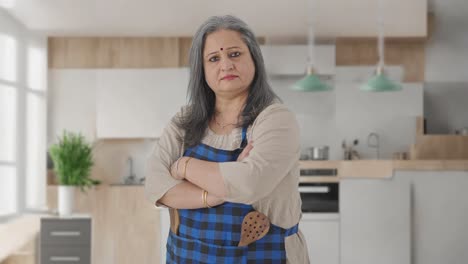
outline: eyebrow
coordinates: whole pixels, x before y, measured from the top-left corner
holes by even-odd
[[[225,50],[236,49],[234,48],[239,48],[241,47],[233,46],[225,49]],[[209,55],[217,53],[219,51],[215,51],[210,53],[206,55],[204,56],[206,57],[210,56]]]

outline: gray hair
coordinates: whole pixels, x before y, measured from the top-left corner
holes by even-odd
[[[210,120],[215,112],[215,95],[208,85],[205,79],[203,61],[203,54],[206,38],[209,34],[223,29],[239,32],[243,41],[249,49],[252,58],[255,66],[255,74],[249,89],[249,94],[247,98],[246,105],[241,114],[242,122],[238,127],[245,127],[253,123],[253,122],[260,112],[276,100],[281,101],[271,88],[268,82],[263,59],[259,45],[254,34],[247,24],[238,18],[230,15],[224,16],[214,16],[205,21],[198,29],[193,38],[189,54],[190,76],[187,95],[188,103],[187,111],[183,114],[177,124],[179,128],[185,131],[184,141],[187,148],[199,144],[204,136]]]

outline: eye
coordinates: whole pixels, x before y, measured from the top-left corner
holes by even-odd
[[[212,56],[214,57],[210,57],[209,60],[211,62],[215,62],[219,60],[219,57],[217,56]]]
[[[237,57],[241,55],[241,53],[237,51],[235,52],[233,52],[228,55],[231,57]]]

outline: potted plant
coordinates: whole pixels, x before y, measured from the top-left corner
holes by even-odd
[[[91,169],[94,164],[92,153],[92,146],[86,142],[84,136],[79,133],[67,132],[66,129],[63,133],[62,137],[58,138],[58,143],[52,145],[49,150],[51,158],[54,164],[54,170],[57,176],[59,185],[58,192],[58,211],[60,216],[64,216],[71,215],[73,210],[74,196],[75,189],[78,187],[83,191],[88,187],[99,184],[100,181],[91,179],[90,176]]]

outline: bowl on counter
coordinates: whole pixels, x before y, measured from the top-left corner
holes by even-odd
[[[329,147],[327,146],[314,146],[308,148],[308,159],[311,160],[328,160],[329,158]]]

